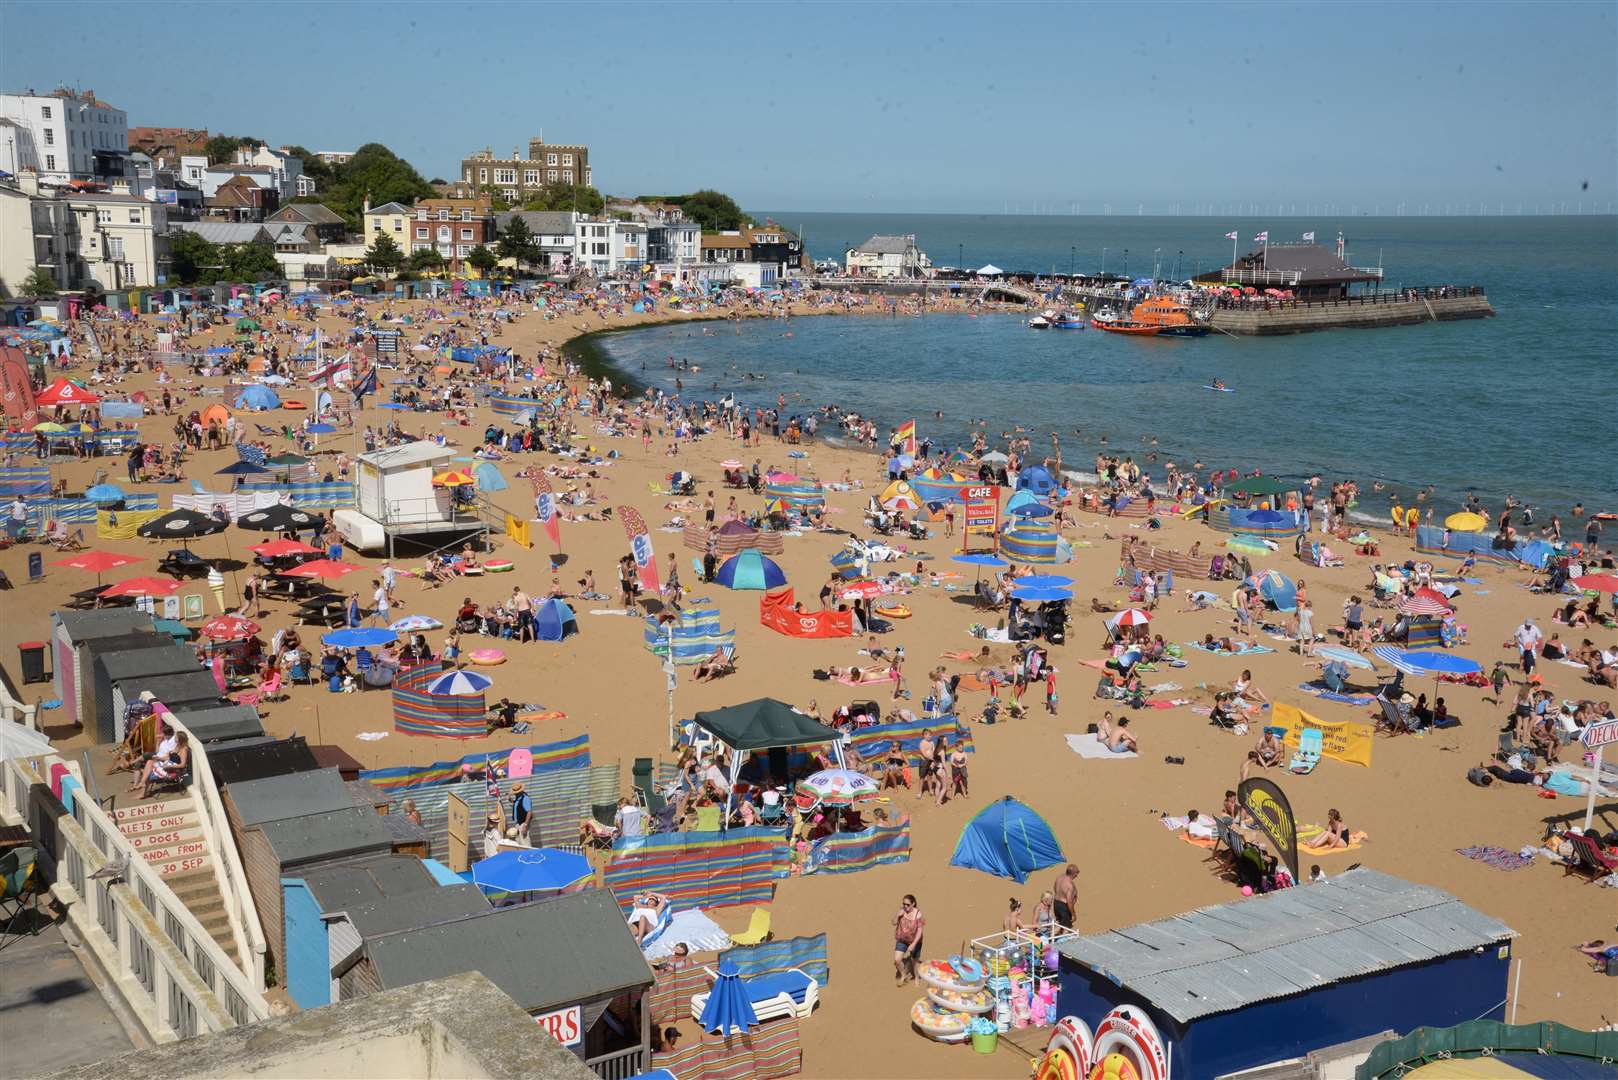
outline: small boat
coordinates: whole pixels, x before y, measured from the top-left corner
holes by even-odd
[[[1033,317],[1028,320],[1026,325],[1032,329],[1041,330],[1050,328],[1055,317],[1054,313],[1047,311]]]
[[[1091,323],[1093,328],[1111,332],[1139,336],[1157,336],[1162,332],[1162,328],[1156,325],[1140,323],[1130,320],[1115,319],[1105,320],[1096,317]]]
[[[1138,324],[1158,326],[1160,336],[1189,337],[1200,337],[1209,333],[1210,325],[1195,318],[1188,307],[1167,296],[1159,296],[1135,306],[1131,313],[1131,319]]]
[[[1059,314],[1053,324],[1056,329],[1073,330],[1082,330],[1087,326],[1082,312],[1069,310]]]

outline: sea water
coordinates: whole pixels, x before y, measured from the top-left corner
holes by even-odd
[[[1444,511],[1475,490],[1491,508],[1511,493],[1539,507],[1541,522],[1581,501],[1591,510],[1618,510],[1618,217],[1538,218],[1355,218],[1347,228],[1349,262],[1386,267],[1385,285],[1482,284],[1499,315],[1493,319],[1271,337],[1138,340],[1096,331],[1031,331],[1021,314],[822,318],[677,325],[603,336],[602,349],[628,376],[673,392],[676,378],[684,379],[686,400],[733,394],[746,405],[769,405],[784,393],[790,416],[831,404],[875,417],[886,427],[911,418],[944,449],[964,443],[979,420],[992,443],[1021,426],[1042,456],[1059,435],[1065,467],[1088,470],[1098,450],[1164,462],[1262,470],[1289,477],[1356,478],[1362,486],[1362,511],[1380,519],[1390,501],[1431,484]],[[1105,245],[1110,273],[1141,273],[1150,274],[1154,249],[1162,279],[1228,262],[1231,227],[1246,241],[1260,227],[1280,241],[1312,229],[1323,243],[1335,244],[1336,226],[1289,219],[1284,233],[1272,223],[1195,218],[1009,217],[779,214],[782,225],[804,226],[812,255],[830,258],[874,233],[914,232],[936,262],[955,262],[959,242],[970,267],[990,262],[1007,269],[1096,272]],[[701,366],[698,375],[668,369],[670,357]],[[1235,393],[1204,390],[1217,377]]]

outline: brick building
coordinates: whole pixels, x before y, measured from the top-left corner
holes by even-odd
[[[526,158],[515,147],[510,158],[496,158],[490,147],[463,160],[459,185],[473,191],[492,189],[513,204],[551,184],[594,185],[587,146],[577,144],[546,144],[541,138],[530,139]]]
[[[448,261],[458,261],[465,258],[476,246],[493,244],[496,238],[495,223],[490,202],[486,199],[433,198],[420,200],[414,205],[408,252],[432,248]]]

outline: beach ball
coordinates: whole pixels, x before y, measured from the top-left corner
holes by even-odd
[[[1249,897],[1253,895],[1253,890],[1251,886],[1244,885],[1241,890],[1243,897]]]

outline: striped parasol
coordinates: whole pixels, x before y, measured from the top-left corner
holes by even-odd
[[[1454,613],[1451,608],[1431,596],[1413,595],[1400,600],[1397,609],[1400,614],[1412,616],[1429,616],[1446,617]]]

